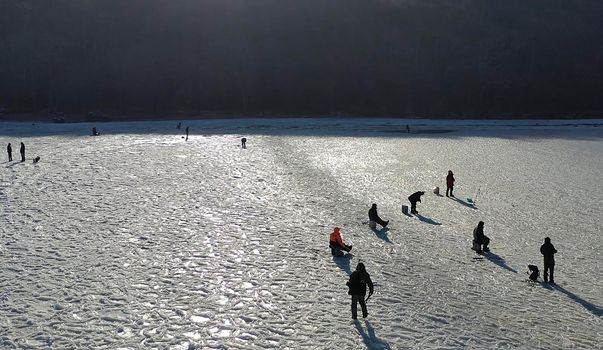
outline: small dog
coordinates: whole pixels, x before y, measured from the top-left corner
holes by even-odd
[[[40,160],[40,156],[38,156],[33,159],[33,163],[38,163]]]
[[[530,272],[528,272],[530,280],[536,282],[539,276],[539,270],[537,266],[533,265],[528,265],[528,268]]]

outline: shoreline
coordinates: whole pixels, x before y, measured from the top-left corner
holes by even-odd
[[[578,120],[603,119],[603,115],[575,115],[571,116],[545,115],[538,116],[532,115],[453,116],[448,115],[436,116],[412,116],[364,115],[336,114],[280,115],[251,115],[217,114],[199,115],[169,114],[153,115],[148,114],[142,115],[131,114],[109,115],[98,117],[89,117],[85,115],[75,114],[68,114],[59,117],[48,115],[44,115],[24,113],[22,114],[8,114],[0,115],[0,122],[18,122],[27,123],[36,122],[60,124],[77,123],[133,122],[140,121],[179,121],[203,120],[262,119],[323,119],[336,118],[359,119],[396,119],[403,120],[407,119],[418,120],[488,120],[492,121],[499,120]]]

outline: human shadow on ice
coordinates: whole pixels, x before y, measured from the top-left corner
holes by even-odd
[[[516,273],[517,273],[517,271],[509,266],[507,264],[503,258],[491,252],[484,252],[483,255],[487,259],[497,265],[511,272]]]
[[[385,227],[379,230],[375,229],[371,229],[375,234],[377,237],[389,243],[393,243],[388,236],[387,233],[389,230],[389,229]]]
[[[466,207],[473,209],[477,209],[477,207],[473,204],[475,203],[471,203],[464,201],[461,199],[454,197],[448,197],[451,199],[461,204]]]
[[[434,225],[441,225],[441,223],[437,222],[431,218],[429,218],[425,217],[418,213],[416,213],[415,216],[420,220],[423,222]]]
[[[351,275],[352,271],[351,272],[350,262],[353,257],[353,255],[349,253],[339,257],[337,257],[333,256],[333,260],[338,267],[349,275]]]
[[[550,284],[554,290],[556,290],[564,294],[571,299],[577,303],[581,305],[589,311],[594,315],[598,317],[603,317],[603,309],[600,307],[588,301],[587,301],[573,293],[558,285],[554,284]]]
[[[381,339],[376,336],[374,329],[368,320],[365,320],[366,331],[364,330],[359,321],[355,321],[355,326],[363,340],[368,349],[391,349],[388,343]]]

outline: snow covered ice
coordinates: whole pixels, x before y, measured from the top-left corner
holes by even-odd
[[[63,124],[0,123],[0,219],[0,349],[264,349],[442,349],[463,348],[602,349],[603,339],[602,217],[603,129],[602,121],[440,121],[373,119],[290,119],[268,120],[233,119],[182,122],[192,130],[187,143],[174,122]],[[346,284],[348,275],[361,260],[375,283],[375,294],[368,303],[369,318],[352,322]],[[548,235],[557,249],[555,276],[557,286],[527,283],[527,264],[543,265],[539,247]],[[479,220],[485,221],[485,234],[491,238],[492,253],[479,262],[470,248],[473,229]],[[331,258],[327,238],[334,226],[341,227],[344,240],[354,246],[352,259]],[[365,223],[371,203],[378,203],[380,217],[390,221],[387,232],[373,232]],[[419,190],[427,191],[417,208],[423,219],[405,216],[400,210],[408,195]],[[432,194],[435,185],[444,190],[447,170],[454,171],[456,200]],[[26,144],[28,161],[7,163],[4,148],[11,141],[16,160],[20,141]],[[247,150],[239,148],[242,136],[247,137]],[[95,125],[102,136],[87,136]],[[31,158],[40,155],[40,163],[32,165]],[[478,200],[474,209],[466,199]]]

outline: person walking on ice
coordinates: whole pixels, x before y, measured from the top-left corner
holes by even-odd
[[[362,310],[363,318],[368,316],[365,297],[367,284],[369,288],[369,295],[367,299],[374,293],[374,287],[369,274],[366,271],[365,265],[362,263],[358,263],[355,271],[351,274],[348,282],[346,283],[349,288],[348,294],[352,296],[351,305],[352,319],[357,319],[357,305],[359,302]]]
[[[12,148],[11,143],[8,143],[7,148],[8,160],[10,163],[13,159],[12,158]]]
[[[23,142],[20,143],[20,148],[21,162],[25,162],[25,146]]]
[[[487,236],[484,235],[483,226],[484,228],[484,222],[480,221],[473,231],[473,245],[472,249],[476,251],[479,255],[483,252],[489,252],[490,250],[488,247],[490,240]]]
[[[423,191],[418,191],[409,196],[408,199],[410,201],[411,205],[411,213],[414,214],[418,214],[416,207],[417,202],[421,202],[420,196],[421,197],[425,192]]]
[[[544,272],[543,277],[545,282],[555,283],[554,280],[554,270],[555,262],[554,255],[557,251],[551,242],[551,239],[548,237],[546,237],[543,244],[540,249],[540,251],[544,258]],[[550,279],[548,279],[548,272],[550,272]]]
[[[368,212],[369,220],[369,225],[371,229],[375,229],[376,228],[376,224],[378,224],[385,228],[388,225],[389,221],[385,221],[380,218],[377,212],[377,204],[373,203],[371,208],[370,208]]]
[[[446,197],[454,197],[453,192],[454,183],[455,181],[453,173],[450,169],[446,178],[447,189],[446,190]]]
[[[186,136],[185,141],[187,141],[189,136],[189,126],[187,126],[185,130]]]
[[[340,227],[335,227],[329,238],[329,247],[331,248],[331,252],[333,256],[340,257],[344,255],[343,251],[349,252],[352,248],[352,245],[347,245],[343,242],[340,231]]]
[[[244,149],[246,149],[246,142],[247,140],[244,136],[241,140],[241,147]]]

